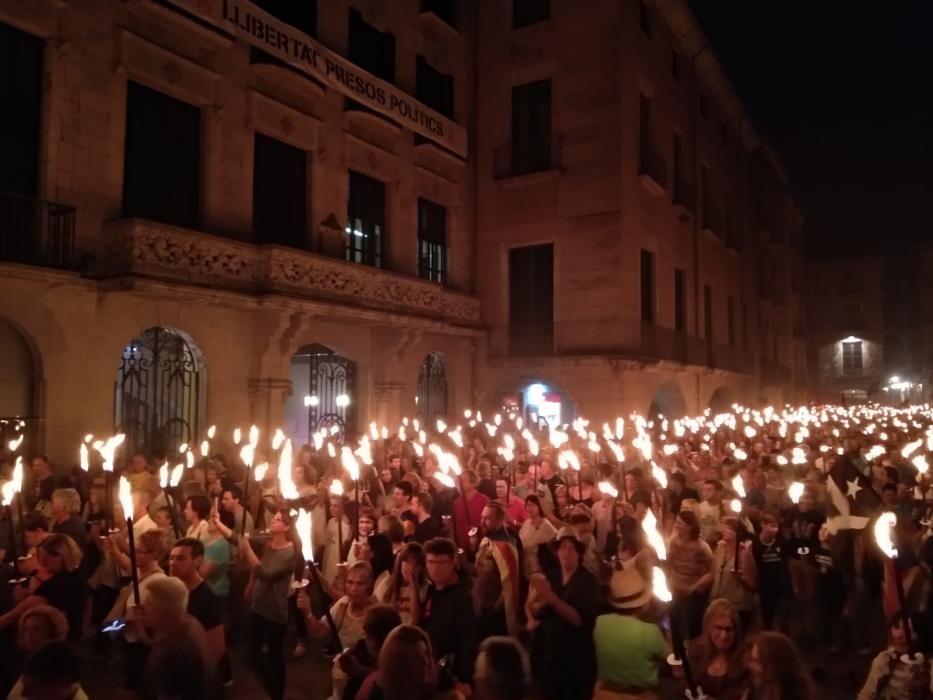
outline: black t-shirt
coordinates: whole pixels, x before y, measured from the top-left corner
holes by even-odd
[[[69,640],[81,640],[84,608],[88,592],[84,578],[79,572],[62,573],[53,576],[38,586],[35,591],[35,595],[42,597],[51,605],[64,613],[69,623]]]
[[[206,632],[223,623],[223,615],[222,606],[219,598],[211,589],[207,581],[202,581],[197,587],[189,592],[187,612],[200,622]]]
[[[753,540],[752,550],[758,572],[759,590],[771,593],[787,592],[790,587],[788,565],[789,547],[782,537],[778,536],[769,544],[763,543],[759,537]]]
[[[805,547],[812,552],[819,548],[819,541],[818,536],[820,528],[825,520],[824,514],[816,510],[802,512],[795,506],[788,514],[787,524],[789,544],[791,548],[791,556],[797,556],[798,549]]]
[[[443,535],[443,528],[440,521],[433,516],[430,516],[422,522],[418,523],[415,529],[413,539],[422,544],[426,543],[429,540]]]
[[[82,552],[86,552],[88,541],[87,529],[83,520],[78,515],[72,515],[66,520],[60,523],[55,523],[52,528],[52,532],[67,535],[78,545]]]
[[[478,624],[474,613],[473,598],[465,581],[461,579],[459,583],[437,590],[432,582],[428,587],[423,613],[419,624],[428,634],[431,640],[435,658],[440,660],[453,655],[453,665],[447,668],[461,681],[468,682],[471,678],[475,654],[478,643]]]

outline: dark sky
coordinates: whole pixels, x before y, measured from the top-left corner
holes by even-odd
[[[809,251],[825,257],[841,250],[885,251],[909,241],[933,241],[933,2],[897,0],[864,3],[830,0],[689,0],[719,58],[762,133],[771,142],[787,167],[795,197],[807,220],[805,232]]]

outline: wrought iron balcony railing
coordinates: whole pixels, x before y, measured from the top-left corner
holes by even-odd
[[[0,260],[39,266],[69,269],[75,267],[75,208],[62,204],[0,191]]]

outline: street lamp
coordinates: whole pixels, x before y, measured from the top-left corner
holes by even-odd
[[[315,395],[309,395],[304,397],[304,405],[307,407],[315,407],[319,405],[319,398]]]
[[[350,403],[350,397],[346,394],[339,394],[335,399],[335,403],[337,407],[342,408],[346,408]]]

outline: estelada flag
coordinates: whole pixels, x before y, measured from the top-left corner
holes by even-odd
[[[827,521],[828,528],[832,534],[848,529],[863,530],[878,510],[880,499],[872,487],[870,480],[858,470],[851,458],[847,455],[841,455],[831,468],[827,482],[827,490],[832,508]]]
[[[518,550],[516,546],[508,535],[503,535],[499,537],[487,537],[493,558],[497,566],[501,581],[502,597],[508,631],[509,635],[514,637],[520,635],[521,627],[519,619],[520,603],[520,583]]]

